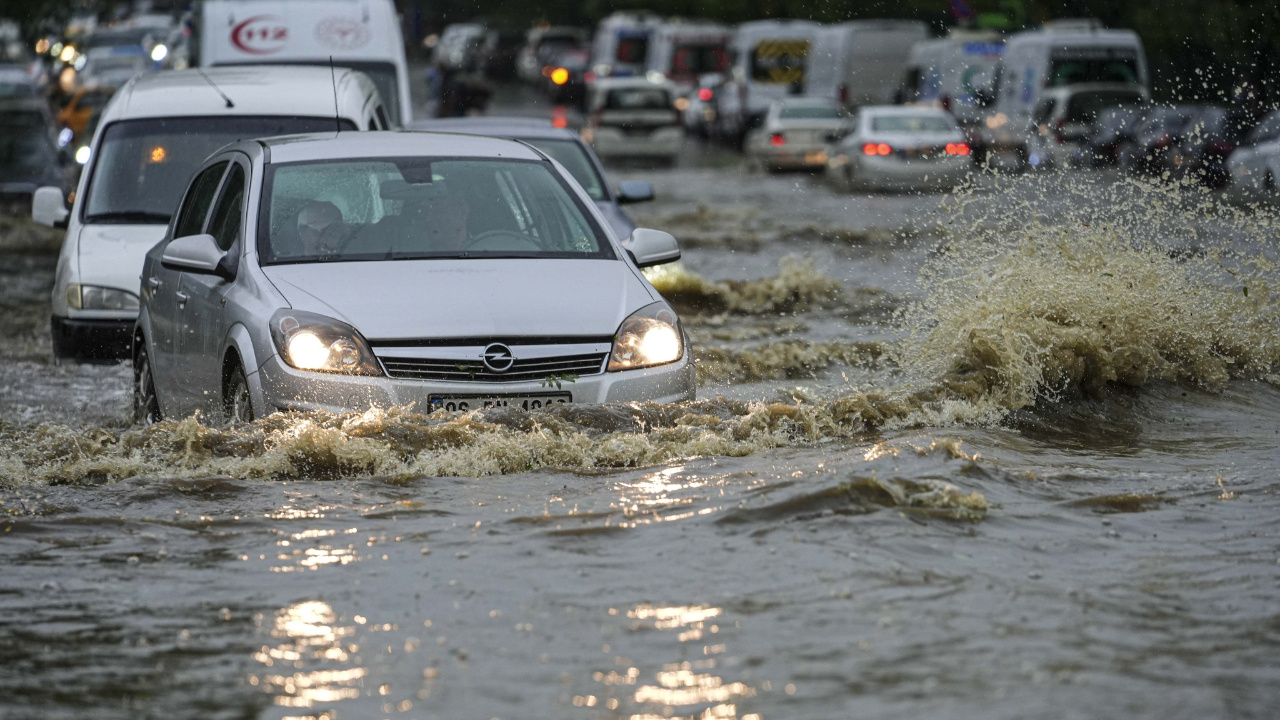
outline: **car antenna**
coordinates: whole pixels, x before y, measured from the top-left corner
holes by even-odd
[[[234,108],[235,106],[232,100],[209,78],[201,68],[195,68],[196,71],[208,85],[224,99],[227,108]]]
[[[335,119],[335,133],[340,133],[341,129],[341,125],[336,85],[336,76],[332,54],[329,59],[331,74],[331,80],[333,92]]]

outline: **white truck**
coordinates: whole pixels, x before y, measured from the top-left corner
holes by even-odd
[[[650,48],[654,32],[663,23],[654,15],[618,12],[611,15],[600,22],[593,39],[591,57],[592,70],[599,77],[627,77],[641,75],[647,71]]]
[[[205,0],[195,18],[198,45],[195,52],[200,67],[271,64],[282,65],[329,65],[361,71],[373,79],[395,125],[402,126],[411,120],[412,114],[405,46],[393,0]]]
[[[659,26],[653,34],[647,60],[647,73],[661,74],[662,78],[673,83],[679,95],[687,95],[704,75],[712,73],[722,73],[729,69],[730,61],[730,49],[733,39],[733,32],[728,27],[714,23],[670,20]]]
[[[985,118],[987,106],[995,99],[998,74],[1005,41],[999,33],[989,30],[973,30],[956,28],[947,37],[920,41],[913,44],[897,100],[904,104],[926,105],[950,111],[963,127],[979,123]]]
[[[722,134],[740,136],[753,126],[759,124],[773,101],[789,96],[810,94],[816,71],[823,86],[831,83],[825,76],[835,74],[828,71],[833,58],[824,52],[820,57],[825,61],[814,66],[813,60],[823,26],[815,22],[799,20],[763,20],[744,23],[738,27],[733,43],[734,59],[731,76],[732,87],[725,87],[725,94],[732,93],[735,97],[722,97],[720,122]]]
[[[1104,29],[1095,20],[1049,22],[1041,29],[1014,34],[1006,43],[996,101],[984,121],[986,146],[994,153],[1014,152],[1025,162],[1027,158],[1027,143],[1033,128],[1032,112],[1047,89],[1089,83],[1123,83],[1139,86],[1149,93],[1149,70],[1141,39],[1131,30]]]
[[[822,28],[820,51],[835,59],[838,72],[834,89],[840,102],[848,108],[853,109],[866,105],[881,105],[891,103],[914,44],[928,37],[928,28],[925,22],[908,20],[867,19],[847,22]],[[820,85],[816,76],[814,86],[810,94],[824,94],[829,89]]]

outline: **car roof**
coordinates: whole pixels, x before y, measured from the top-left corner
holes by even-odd
[[[271,163],[278,163],[380,157],[423,157],[496,158],[526,160],[543,160],[544,156],[529,146],[512,140],[456,133],[386,131],[317,133],[268,138],[257,141],[269,149]]]
[[[111,120],[151,117],[250,115],[316,117],[333,116],[335,109],[335,84],[341,96],[350,91],[350,84],[363,74],[341,68],[331,75],[331,68],[315,66],[259,66],[233,66],[148,73],[137,76],[122,87],[109,113]],[[234,108],[228,108],[221,95],[210,86],[210,81],[234,102]]]
[[[548,119],[527,117],[508,117],[490,116],[467,118],[427,120],[414,121],[406,128],[414,131],[441,132],[514,138],[557,139],[572,140],[578,138],[574,133],[566,129],[554,127]]]

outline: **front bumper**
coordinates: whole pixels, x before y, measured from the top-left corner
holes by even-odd
[[[85,362],[111,363],[131,358],[131,338],[136,321],[132,319],[75,319],[53,316],[51,322],[53,351],[56,358]]]
[[[384,377],[364,377],[300,371],[285,364],[278,354],[273,354],[249,379],[252,393],[263,400],[266,413],[278,410],[326,410],[332,412],[363,411],[370,408],[413,404],[419,411],[430,412],[429,397],[435,395],[498,397],[503,396],[532,396],[564,392],[571,394],[573,403],[597,404],[653,401],[664,403],[694,400],[696,391],[696,375],[690,352],[686,350],[685,357],[674,363],[647,369],[605,373],[579,377],[575,382],[564,382],[559,388],[545,385],[540,381],[502,382],[454,382],[409,380]]]

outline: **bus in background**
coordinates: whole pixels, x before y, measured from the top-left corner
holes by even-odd
[[[727,27],[713,23],[672,20],[661,24],[654,33],[647,60],[647,73],[660,73],[662,77],[651,76],[656,80],[665,79],[673,83],[680,95],[688,95],[704,74],[727,72],[730,64],[730,48],[734,33]]]
[[[597,77],[628,77],[644,74],[648,67],[650,48],[655,30],[663,23],[654,15],[618,12],[611,15],[599,23],[593,40],[591,58],[592,70]]]
[[[402,126],[410,120],[412,113],[405,48],[393,0],[205,0],[196,16],[198,44],[194,53],[200,67],[270,64],[275,65],[328,65],[331,58],[334,65],[361,71],[373,79],[395,126]]]
[[[1006,42],[996,101],[984,121],[986,145],[994,153],[1015,152],[1023,162],[1027,162],[1027,143],[1032,125],[1032,114],[1047,89],[1089,83],[1128,83],[1139,87],[1149,96],[1150,87],[1147,61],[1141,40],[1133,30],[1104,29],[1096,20],[1065,20],[1047,23],[1040,29],[1012,35]]]

